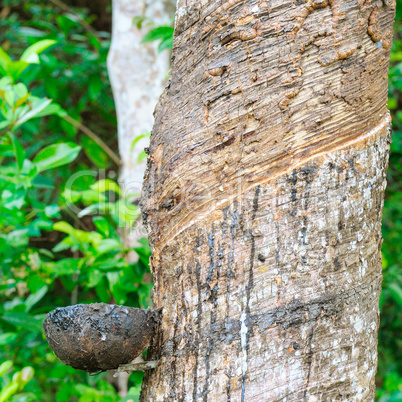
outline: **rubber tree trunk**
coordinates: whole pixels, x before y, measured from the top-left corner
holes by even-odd
[[[154,26],[169,25],[174,11],[174,0],[139,1],[135,0],[113,0],[112,4],[113,8],[112,40],[108,58],[108,71],[112,86],[117,113],[119,148],[122,161],[122,169],[120,173],[120,181],[127,194],[140,193],[146,164],[145,160],[138,162],[139,155],[149,143],[149,138],[143,138],[132,147],[133,141],[139,136],[151,131],[154,119],[153,114],[157,101],[164,89],[166,82],[166,76],[169,70],[170,64],[168,51],[158,55],[157,42],[141,44],[143,37],[150,28],[147,24],[152,20]],[[139,226],[136,231],[130,230],[126,237],[129,244],[135,243],[136,239],[146,235]],[[146,16],[142,29],[138,29],[133,21],[134,17]]]
[[[163,307],[163,319],[148,358],[161,361],[158,368],[145,376],[141,400],[270,401],[317,401],[324,400],[369,401],[374,399],[381,281],[381,222],[390,137],[390,119],[387,110],[387,75],[395,1],[334,0],[306,1],[280,0],[178,1],[172,69],[168,86],[157,107],[143,198],[143,213],[150,232],[155,307]]]

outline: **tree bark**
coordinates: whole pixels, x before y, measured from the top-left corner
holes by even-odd
[[[381,279],[381,220],[390,137],[390,119],[387,110],[387,75],[395,1],[346,0],[296,1],[287,0],[178,1],[172,68],[169,83],[157,107],[142,201],[143,216],[150,233],[155,308],[163,307],[161,323],[148,357],[161,363],[145,376],[141,398],[145,401],[179,400],[306,401],[330,400],[363,401],[374,400]]]

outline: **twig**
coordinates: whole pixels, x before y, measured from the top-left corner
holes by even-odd
[[[81,228],[82,230],[86,231],[90,231],[88,227],[78,218],[74,212],[70,210],[70,209],[67,204],[67,208],[63,209],[63,211],[67,212],[72,218],[76,224],[78,224]]]
[[[63,115],[62,118],[84,133],[85,134],[98,144],[109,156],[119,167],[121,165],[121,161],[118,155],[101,139],[91,130],[87,127],[82,124],[78,121],[74,119],[67,115]]]
[[[147,361],[143,362],[137,363],[132,363],[121,365],[116,369],[115,377],[119,372],[125,372],[130,373],[134,371],[145,371],[150,370],[156,368],[159,363],[159,361]]]

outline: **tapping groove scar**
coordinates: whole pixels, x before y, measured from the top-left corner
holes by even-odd
[[[314,159],[327,154],[331,152],[335,152],[341,150],[369,139],[377,134],[387,126],[391,125],[391,117],[389,111],[381,120],[378,125],[363,135],[344,141],[339,145],[335,143],[333,147],[311,155],[305,158],[301,158],[297,163],[293,164],[287,168],[261,180],[257,180],[247,187],[242,190],[223,199],[218,202],[211,208],[186,224],[180,227],[180,229],[175,232],[172,230],[161,240],[157,247],[160,251],[164,249],[165,246],[181,233],[196,223],[204,219],[224,205],[233,200],[237,197],[254,188],[259,185],[267,184],[282,175],[286,174],[295,169]],[[209,203],[210,200],[208,200],[202,204]],[[185,217],[190,216],[189,212]]]

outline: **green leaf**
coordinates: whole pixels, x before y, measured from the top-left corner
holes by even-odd
[[[56,115],[60,117],[67,115],[67,112],[58,104],[54,102],[53,102],[49,104],[43,109],[38,113],[37,113],[35,117],[42,117],[52,115]]]
[[[10,370],[13,366],[13,362],[10,360],[8,360],[4,362],[0,365],[0,378]]]
[[[83,194],[79,191],[75,191],[67,188],[63,191],[62,196],[66,202],[71,204],[77,202],[81,199],[82,195]]]
[[[2,320],[7,322],[17,327],[22,327],[29,328],[34,331],[41,331],[42,327],[42,316],[40,317],[27,314],[29,313],[12,311],[13,312],[8,312],[4,314],[4,315],[0,317]]]
[[[167,38],[163,40],[162,40],[158,47],[158,51],[160,54],[163,50],[170,49],[173,47],[173,37],[169,37],[171,38]]]
[[[136,15],[138,16],[134,16],[133,21],[132,21],[134,26],[135,26],[139,29],[143,28],[142,27],[143,22],[147,20],[147,17],[144,15]]]
[[[46,285],[45,285],[36,292],[30,295],[29,295],[24,304],[25,304],[26,308],[26,312],[29,312],[35,304],[36,304],[44,297],[48,290],[48,286]]]
[[[101,302],[108,303],[110,299],[109,286],[109,284],[105,276],[103,276],[101,281],[95,286],[95,290],[97,295],[101,301]]]
[[[62,221],[61,221],[54,223],[53,228],[53,229],[70,235],[72,235],[73,234],[75,230],[71,225],[66,222]]]
[[[10,210],[15,209],[20,209],[25,203],[26,190],[24,188],[20,187],[20,188],[13,190],[15,191],[4,190],[1,194],[1,199],[3,203],[4,207]]]
[[[88,88],[88,92],[89,98],[93,101],[98,101],[102,99],[102,90],[104,85],[101,79],[98,75],[93,75],[89,77]]]
[[[25,69],[31,64],[25,61],[19,60],[20,61],[15,61],[8,63],[7,68],[7,74],[15,80],[17,80]]]
[[[11,396],[17,392],[20,385],[16,382],[11,382],[0,391],[0,402],[2,402],[9,401]]]
[[[50,218],[60,217],[58,216],[60,216],[59,211],[60,213],[60,209],[59,206],[55,204],[51,204],[46,206],[44,211],[46,216]]]
[[[388,108],[388,109],[392,110],[397,109],[398,103],[397,99],[393,98],[394,97],[389,97],[387,106]]]
[[[106,218],[102,216],[94,216],[92,219],[93,222],[98,231],[99,232],[106,238],[112,237],[111,236],[111,232],[115,232]]]
[[[20,230],[15,230],[7,234],[7,244],[11,247],[15,247],[15,248],[19,247],[23,247],[27,246],[29,242],[28,229],[18,229]]]
[[[103,239],[97,247],[97,251],[99,254],[103,254],[108,252],[115,251],[115,252],[120,251],[123,247],[120,241],[115,239]]]
[[[57,23],[62,30],[65,36],[67,37],[73,27],[77,25],[77,22],[69,18],[65,15],[61,15],[56,18]]]
[[[103,169],[107,167],[109,159],[108,155],[104,151],[98,144],[89,137],[83,136],[81,138],[81,142],[84,151],[86,155],[94,164],[96,166]]]
[[[35,103],[32,109],[28,112],[19,117],[17,121],[16,120],[16,125],[20,125],[33,118],[38,117],[39,117],[40,112],[41,112],[53,101],[50,99],[42,99],[40,100],[35,102]]]
[[[103,274],[98,270],[97,269],[93,269],[89,271],[88,278],[89,279],[88,286],[90,288],[97,286],[102,279],[103,278]]]
[[[112,191],[120,195],[121,195],[121,190],[118,184],[112,180],[108,179],[102,179],[91,185],[91,189],[92,189],[101,193]]]
[[[173,37],[173,34],[174,30],[172,27],[164,26],[160,26],[149,31],[144,37],[141,42],[143,44],[161,39],[164,40]]]
[[[139,163],[143,160],[147,158],[148,155],[147,154],[145,151],[141,151],[139,155],[138,154],[137,162]]]
[[[4,89],[8,90],[10,89],[9,87],[12,83],[13,81],[10,76],[9,78],[8,76],[0,79],[0,89]]]
[[[17,108],[21,106],[27,101],[31,94],[29,93],[27,93],[27,94],[19,98],[15,103],[15,108]]]
[[[12,142],[13,147],[14,155],[16,159],[19,171],[22,169],[24,161],[26,154],[24,149],[19,141],[14,135],[10,134],[10,135]]]
[[[129,150],[133,151],[135,147],[135,146],[141,139],[146,138],[151,136],[151,133],[149,132],[147,133],[145,133],[138,136],[134,139],[131,145],[131,149]]]
[[[15,103],[15,95],[14,91],[6,91],[4,94],[4,98],[6,102],[9,106],[13,108]]]
[[[67,275],[76,273],[79,269],[81,264],[81,260],[72,258],[66,258],[56,262],[53,266],[51,270],[54,273],[58,276]]]
[[[24,84],[20,83],[15,84],[17,85],[13,85],[13,90],[14,90],[16,94],[18,99],[22,97],[25,97],[29,92],[28,93],[28,89]]]
[[[30,366],[26,366],[28,367],[24,367],[21,371],[21,379],[22,385],[24,385],[30,381],[33,378],[35,370]]]
[[[55,168],[72,162],[78,155],[81,149],[82,148],[74,143],[60,143],[51,145],[40,151],[35,157],[33,161],[39,172]]]
[[[396,283],[392,283],[388,285],[387,288],[390,292],[395,302],[398,303],[399,306],[402,307],[402,288]]]
[[[0,334],[0,345],[7,345],[11,343],[15,340],[17,339],[17,334],[13,332],[10,332],[6,333]],[[0,378],[1,376],[1,365],[0,367]]]
[[[12,61],[8,54],[0,47],[0,65],[3,69],[7,71],[7,67],[8,63],[11,63]]]
[[[26,61],[24,62],[39,64],[39,59],[38,54],[39,54],[49,47],[55,44],[56,42],[55,40],[45,39],[46,40],[39,41],[27,48],[23,53],[20,59],[22,61]]]
[[[52,179],[41,176],[37,175],[39,176],[35,176],[32,182],[33,187],[40,188],[52,189],[55,187]]]

